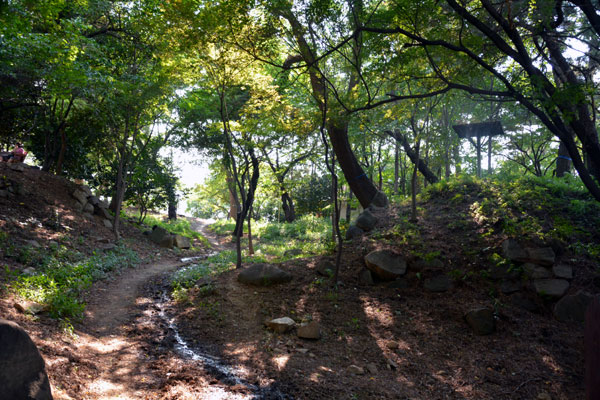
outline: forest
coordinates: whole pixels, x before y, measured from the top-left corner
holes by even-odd
[[[506,377],[482,378],[481,385],[439,377],[439,370],[468,368],[463,364],[442,367],[437,358],[421,370],[387,378],[410,384],[404,393],[396,385],[378,393],[377,383],[353,384],[319,376],[323,371],[299,381],[288,367],[267,386],[266,372],[254,364],[255,385],[237,382],[239,398],[417,398],[535,398],[540,399],[599,398],[589,382],[600,382],[600,375],[586,374],[583,364],[600,366],[600,348],[584,348],[584,308],[566,319],[575,324],[556,327],[559,303],[572,296],[587,307],[600,292],[600,5],[598,0],[493,1],[489,0],[0,0],[0,150],[7,159],[18,142],[27,150],[25,178],[14,162],[1,163],[0,265],[3,269],[0,294],[4,301],[21,298],[44,305],[49,321],[18,320],[30,330],[57,329],[54,335],[77,332],[84,323],[87,304],[101,316],[94,288],[121,269],[116,264],[155,263],[130,284],[141,287],[167,271],[172,275],[156,285],[167,288],[171,301],[153,299],[163,314],[175,315],[181,329],[224,347],[218,332],[191,323],[196,320],[227,327],[245,307],[263,318],[291,315],[299,329],[327,315],[340,349],[353,347],[349,337],[375,339],[370,308],[389,311],[388,320],[400,319],[404,291],[388,296],[386,290],[406,290],[415,322],[430,314],[418,304],[422,285],[430,296],[442,275],[457,298],[426,297],[438,316],[463,314],[471,297],[491,307],[502,343],[540,329],[568,348],[552,368],[542,353],[556,354],[552,343],[534,355],[523,353],[523,363],[540,359],[519,382]],[[293,287],[246,293],[233,284],[249,265],[278,265],[295,275]],[[384,342],[383,333],[377,343],[387,360],[380,368],[346,355],[354,375],[392,374],[403,369],[399,354],[422,345]],[[47,363],[54,392],[71,399],[89,375],[100,382],[109,378],[84,366],[79,374]],[[142,393],[115,388],[125,398],[212,398],[191,389],[190,377],[166,384],[152,379],[152,391]],[[379,275],[369,258],[376,250],[402,254],[407,277]],[[191,250],[156,250],[141,232],[152,239],[158,229],[191,240]],[[297,348],[271,327],[264,354],[273,356],[281,346]],[[536,313],[515,316],[504,310],[517,293]],[[158,369],[180,377],[177,360],[152,353]],[[477,371],[469,358],[471,376],[512,370],[497,360]],[[329,308],[325,312],[308,300],[289,305],[297,293],[312,294]],[[45,359],[64,356],[32,334]],[[71,218],[70,204],[78,188],[89,192]],[[183,164],[194,164],[194,186],[184,184]],[[178,270],[173,259],[203,257],[203,261]],[[154,338],[139,321],[127,332]],[[114,398],[92,386],[88,398]],[[457,330],[458,322],[446,331],[458,347]],[[368,294],[353,293],[352,285],[370,287]],[[528,333],[507,326],[521,320]],[[231,342],[242,343],[241,333],[233,329]],[[329,265],[318,279],[313,276],[326,261]],[[484,352],[487,344],[478,342],[472,352]],[[105,241],[87,245],[90,238],[103,236]],[[310,267],[299,273],[297,259]],[[534,375],[541,368],[554,378]],[[422,381],[430,372],[436,385]],[[280,306],[264,300],[282,297]],[[318,384],[333,385],[330,395]],[[220,356],[233,365],[233,354]],[[567,285],[554,295],[555,285]]]

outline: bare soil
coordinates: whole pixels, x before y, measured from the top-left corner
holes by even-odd
[[[187,303],[163,302],[169,274],[183,265],[181,257],[206,254],[210,249],[191,254],[155,248],[133,225],[124,223],[123,237],[145,260],[142,266],[94,285],[87,296],[86,319],[75,325],[73,335],[64,332],[54,320],[42,314],[35,317],[18,312],[12,305],[18,300],[6,289],[0,299],[0,317],[16,321],[30,333],[45,359],[55,399],[239,399],[262,398],[335,399],[575,399],[584,398],[583,325],[558,322],[551,317],[551,304],[531,295],[538,308],[534,313],[516,307],[511,297],[497,292],[495,285],[477,275],[455,280],[453,289],[444,293],[430,293],[423,289],[423,280],[439,271],[408,272],[406,289],[393,289],[382,283],[372,286],[359,286],[358,274],[364,267],[363,256],[373,249],[389,248],[404,254],[439,251],[446,273],[459,269],[469,272],[482,268],[491,251],[498,251],[503,236],[484,236],[475,220],[458,229],[448,222],[459,217],[461,211],[435,207],[420,214],[420,244],[402,242],[393,230],[399,215],[407,210],[391,209],[380,215],[380,223],[375,231],[344,245],[339,286],[316,273],[315,267],[320,258],[296,259],[279,265],[294,275],[292,283],[266,288],[251,287],[237,283],[237,270],[227,271],[214,279],[212,293],[196,289]],[[0,173],[25,183],[29,195],[0,199],[0,229],[21,240],[35,239],[42,244],[77,234],[86,240],[71,242],[82,251],[96,248],[111,240],[111,233],[93,218],[84,218],[72,209],[71,183],[33,169],[22,173],[0,169]],[[244,384],[233,384],[205,364],[191,360],[174,350],[175,334],[166,319],[173,318],[185,340],[193,347],[219,357],[236,371]],[[313,341],[299,339],[294,332],[277,335],[264,327],[265,320],[286,316],[300,321],[317,320],[320,324],[323,338]],[[465,312],[476,306],[492,306],[497,312],[497,332],[488,336],[474,336],[462,318]],[[590,278],[592,267],[586,260],[572,260],[578,265],[570,292],[582,289],[598,293]],[[230,237],[219,238],[204,230],[217,250],[230,246]],[[69,228],[56,229],[44,222],[57,217]],[[2,262],[12,270],[23,268],[14,259],[3,257]],[[205,229],[203,221],[193,220],[197,229]],[[358,375],[352,365],[365,371]],[[564,253],[563,260],[574,256]],[[2,274],[2,283],[10,278]]]

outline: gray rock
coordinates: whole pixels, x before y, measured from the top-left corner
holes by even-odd
[[[365,256],[365,262],[368,269],[371,270],[376,277],[382,280],[394,280],[406,273],[407,266],[404,258],[390,250],[376,250]]]
[[[1,398],[9,399],[51,400],[52,396],[49,381],[46,373],[44,361],[37,348],[29,336],[20,326],[13,322],[0,319],[0,376]]]
[[[512,261],[521,262],[526,262],[528,259],[526,250],[514,239],[507,239],[502,243],[503,253],[505,258]]]
[[[83,212],[84,207],[85,206],[78,201],[74,204],[74,206],[73,207],[76,212]]]
[[[409,264],[410,269],[416,271],[436,271],[444,269],[444,264],[441,260],[437,259],[433,259],[429,260],[418,258]]]
[[[550,278],[553,276],[552,272],[548,269],[542,266],[531,263],[525,263],[522,267],[524,272],[529,278],[534,279],[541,279]]]
[[[106,228],[111,229],[113,228],[113,225],[111,221],[107,219],[103,219],[103,223]]]
[[[14,171],[20,172],[24,172],[26,167],[25,168],[25,164],[21,163],[10,163],[8,164],[7,164],[9,168],[10,169]]]
[[[0,198],[7,198],[9,196],[9,192],[6,190],[0,190]]]
[[[98,207],[102,209],[107,209],[109,208],[109,204],[106,201],[100,200],[98,204]]]
[[[585,313],[588,306],[594,297],[590,294],[579,290],[577,294],[565,296],[556,303],[553,312],[556,319],[562,322],[572,321],[575,322],[585,322]]]
[[[348,372],[355,375],[363,375],[364,373],[364,369],[358,366],[353,364],[348,367]]]
[[[355,222],[355,225],[359,228],[365,231],[369,231],[373,229],[375,226],[378,220],[369,210],[364,210],[357,218]]]
[[[321,335],[320,324],[316,321],[312,321],[312,322],[305,324],[300,325],[297,330],[297,336],[304,339],[311,339],[315,340],[320,339]]]
[[[88,194],[78,188],[72,193],[72,197],[74,197],[77,201],[83,205],[85,205],[87,202]]]
[[[364,234],[364,231],[360,228],[354,225],[350,225],[352,226],[349,226],[346,232],[346,237],[345,235],[346,240],[349,240],[360,237]]]
[[[552,270],[555,277],[565,279],[572,279],[573,277],[573,270],[571,266],[558,264],[558,265],[553,266]]]
[[[189,238],[181,235],[176,234],[178,235],[174,235],[173,240],[174,238],[174,246],[181,249],[187,249],[191,248],[191,242]]]
[[[501,282],[500,287],[500,291],[505,294],[509,294],[514,293],[520,290],[522,286],[521,287],[521,282],[517,281],[507,280]]]
[[[94,207],[98,206],[98,205],[100,201],[98,197],[92,195],[88,197],[88,202],[94,206]]]
[[[495,322],[493,310],[488,308],[476,308],[466,313],[464,317],[467,323],[476,335],[489,335],[495,331]]]
[[[275,332],[280,333],[284,333],[289,331],[293,329],[295,325],[295,321],[288,317],[281,317],[267,322],[266,325]]]
[[[158,226],[154,226],[151,233],[149,238],[160,246],[166,248],[172,248],[174,244],[174,237],[167,230],[163,228]]]
[[[335,265],[331,260],[327,259],[322,259],[317,263],[316,267],[316,271],[319,275],[327,277],[331,277],[334,275],[335,269]]]
[[[374,363],[370,363],[366,365],[366,370],[372,375],[376,375],[378,372],[378,370],[375,364]]]
[[[370,204],[370,206],[376,206],[374,207],[384,208],[388,207],[389,202],[387,197],[384,192],[378,191],[377,191]]]
[[[34,248],[39,248],[42,246],[35,240],[28,240],[24,243],[27,245]]]
[[[83,210],[86,213],[93,214],[94,210],[94,206],[90,203],[88,202],[84,205]]]
[[[399,289],[406,289],[409,287],[409,283],[405,278],[401,277],[402,278],[397,278],[397,279],[386,284],[386,287],[390,288]]]
[[[79,188],[82,191],[89,197],[92,196],[92,192],[90,188],[86,185],[80,185]]]
[[[550,247],[545,247],[541,248],[526,248],[527,256],[527,261],[544,266],[552,266],[555,261],[555,255],[554,250]]]
[[[238,281],[246,284],[258,286],[268,286],[280,283],[286,283],[292,280],[292,274],[282,270],[271,264],[261,263],[254,264],[243,270],[238,275]]]
[[[364,269],[360,271],[358,278],[358,284],[361,286],[370,286],[374,284],[374,281],[370,270],[366,269]]]
[[[452,282],[450,278],[446,275],[438,275],[431,278],[425,280],[424,284],[424,288],[432,292],[443,292],[447,291],[452,288]]]
[[[559,279],[539,279],[534,281],[534,286],[537,293],[541,295],[545,295],[551,297],[560,297],[564,295],[567,290],[569,286],[569,282],[567,280]]]

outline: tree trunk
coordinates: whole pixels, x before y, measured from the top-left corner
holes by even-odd
[[[555,173],[556,177],[564,177],[565,173],[569,171],[571,167],[571,159],[565,146],[561,140],[558,150],[558,155],[556,161],[556,168]]]
[[[438,182],[438,177],[432,172],[424,161],[419,158],[418,151],[413,151],[404,135],[397,131],[386,131],[387,134],[394,138],[400,143],[401,143],[406,153],[411,160],[418,168],[418,169],[428,182],[432,184]]]
[[[282,204],[282,209],[283,207],[285,221],[289,223],[293,222],[296,218],[294,205],[291,197],[285,190],[281,196]]]
[[[251,225],[252,212],[251,208],[248,213],[247,219],[248,233],[248,254],[250,255],[254,255],[253,241]]]
[[[249,213],[249,211],[252,207],[260,173],[259,168],[259,163],[252,148],[248,151],[250,155],[252,167],[252,173],[247,192],[240,211],[238,212],[236,220],[236,226],[234,230],[234,234],[236,238],[236,245],[237,257],[236,268],[241,268],[241,237],[243,234],[243,225],[246,217]]]

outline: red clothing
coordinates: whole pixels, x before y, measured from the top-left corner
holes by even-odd
[[[16,147],[13,152],[13,155],[18,156],[23,156],[25,153],[25,151],[23,147]]]

